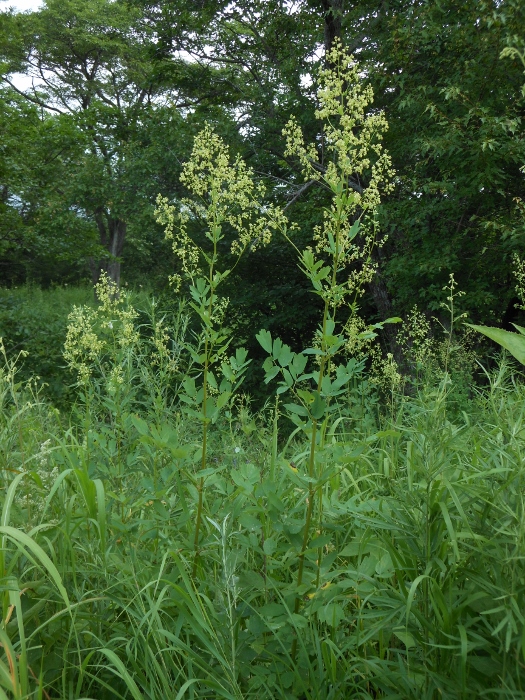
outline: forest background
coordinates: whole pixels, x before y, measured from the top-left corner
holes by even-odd
[[[154,213],[158,193],[176,203],[186,193],[179,180],[182,165],[189,157],[194,136],[207,121],[266,185],[268,203],[279,204],[298,225],[299,248],[309,244],[330,195],[314,180],[304,182],[298,160],[286,155],[282,126],[296,113],[308,140],[322,139],[315,117],[315,70],[338,37],[358,59],[363,78],[374,87],[374,110],[383,109],[390,127],[384,138],[396,172],[394,190],[384,197],[379,212],[382,245],[373,252],[377,271],[361,301],[361,314],[370,322],[408,315],[414,306],[440,320],[450,272],[463,292],[461,308],[471,322],[507,326],[518,320],[511,260],[524,250],[524,223],[520,209],[525,163],[523,69],[517,57],[499,58],[505,46],[523,47],[525,9],[521,1],[389,0],[378,3],[337,0],[163,2],[88,0],[50,0],[33,12],[2,11],[0,28],[1,86],[0,97],[0,286],[12,288],[28,283],[42,289],[95,283],[104,269],[114,281],[162,295],[178,265]],[[248,348],[251,358],[263,357],[253,332],[264,327],[294,347],[304,347],[313,334],[319,311],[290,246],[276,235],[270,245],[244,256],[222,292],[229,297],[236,341]],[[52,313],[48,303],[4,292],[0,300],[1,324],[9,350],[29,349],[33,357],[30,371],[44,377],[55,400],[65,391],[58,369],[69,301]],[[385,328],[384,347],[402,362],[393,326]],[[357,192],[367,183],[354,181]]]

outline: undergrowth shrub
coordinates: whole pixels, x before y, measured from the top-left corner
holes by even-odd
[[[525,389],[503,366],[461,419],[451,419],[447,406],[450,380],[423,389],[417,397],[405,397],[394,423],[370,424],[340,414],[327,433],[322,458],[328,475],[322,487],[322,534],[315,534],[304,556],[315,575],[304,577],[299,612],[294,611],[308,484],[302,475],[310,447],[298,433],[285,440],[279,436],[279,404],[256,416],[237,403],[210,431],[209,465],[203,508],[206,525],[197,574],[192,576],[194,523],[198,494],[192,451],[199,449],[200,431],[173,406],[159,425],[154,406],[122,419],[118,441],[103,419],[95,419],[85,442],[74,429],[64,433],[54,411],[3,372],[3,472],[6,488],[1,524],[4,610],[2,687],[14,698],[45,691],[56,697],[173,697],[173,688],[183,696],[193,687],[193,697],[292,698],[400,697],[405,698],[522,697],[524,680],[524,570],[523,453]]]
[[[442,305],[444,312],[441,321],[434,317],[430,319],[415,306],[397,332],[397,342],[403,354],[403,366],[397,368],[401,376],[397,381],[397,386],[404,385],[405,391],[412,392],[422,385],[436,385],[445,374],[452,380],[448,391],[448,403],[449,411],[461,412],[469,409],[472,398],[476,375],[479,369],[477,348],[478,338],[474,330],[463,323],[467,313],[458,313],[457,302],[464,294],[457,287],[453,274],[450,274],[448,285],[443,288],[447,298]],[[377,383],[382,384],[385,374],[381,364],[385,362],[381,357],[374,368],[379,378]]]
[[[28,354],[23,362],[19,364],[19,379],[27,380],[33,378],[45,385],[44,390],[46,397],[60,408],[67,409],[74,398],[74,392],[71,386],[71,378],[65,369],[65,363],[62,355],[67,326],[67,319],[73,304],[93,304],[93,292],[91,288],[63,287],[45,290],[30,285],[23,287],[0,290],[0,336],[10,357],[16,356],[21,350]]]

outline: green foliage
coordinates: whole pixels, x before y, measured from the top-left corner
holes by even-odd
[[[411,698],[520,697],[523,691],[523,516],[522,482],[523,388],[501,367],[461,419],[449,420],[447,383],[420,387],[419,398],[399,397],[395,422],[368,423],[353,409],[345,414],[340,394],[340,417],[332,422],[320,457],[323,474],[311,516],[317,527],[304,550],[302,533],[311,480],[308,475],[309,444],[297,434],[279,435],[279,409],[253,416],[238,402],[222,413],[208,432],[207,473],[200,468],[201,429],[178,402],[167,404],[145,386],[124,388],[119,411],[101,387],[92,394],[89,420],[64,430],[53,411],[16,381],[16,367],[10,362],[0,373],[0,466],[4,487],[2,522],[3,617],[0,683],[8,697],[146,697],[183,697],[191,690],[194,698],[346,698],[350,696]],[[198,565],[192,574],[199,479],[205,478]],[[259,337],[276,362],[294,366],[289,351],[265,332]],[[305,562],[300,607],[295,611],[297,565],[303,550]],[[158,368],[142,378],[146,385],[161,374]],[[356,406],[359,394],[350,389],[349,406]],[[166,396],[171,378],[165,374]]]
[[[475,330],[481,333],[497,343],[513,355],[520,363],[525,365],[525,340],[522,338],[525,334],[525,329],[513,323],[519,333],[508,332],[503,329],[472,325],[468,324]]]
[[[297,157],[303,168],[305,179],[319,180],[333,195],[330,208],[325,209],[323,225],[315,228],[316,250],[309,247],[300,252],[285,232],[285,236],[298,252],[301,268],[323,305],[321,321],[314,340],[314,346],[295,353],[278,338],[273,341],[269,331],[262,330],[256,338],[269,355],[263,366],[266,384],[281,374],[277,395],[289,391],[297,403],[284,404],[289,417],[310,439],[308,466],[309,491],[299,559],[294,614],[300,611],[303,580],[315,499],[319,496],[322,510],[322,488],[329,475],[323,468],[322,451],[331,413],[341,413],[341,405],[334,399],[344,393],[346,385],[364,368],[353,357],[346,364],[336,364],[336,357],[349,346],[344,331],[338,327],[343,309],[351,315],[344,328],[347,332],[357,314],[357,300],[362,294],[363,286],[373,278],[377,268],[372,261],[372,251],[377,238],[376,213],[382,190],[389,190],[389,180],[393,174],[388,154],[382,151],[381,140],[387,125],[382,114],[365,115],[372,98],[371,88],[362,88],[358,76],[358,66],[340,44],[336,43],[328,56],[329,67],[320,71],[317,118],[324,121],[325,141],[322,148],[329,157],[328,165],[324,167],[315,144],[305,145],[303,132],[293,117],[283,132],[287,139],[286,155]],[[374,324],[356,335],[358,339],[372,339],[382,324]],[[369,185],[365,189],[358,183],[365,172],[369,172]],[[295,661],[298,641],[295,637],[290,657]],[[304,373],[310,356],[315,360],[314,368]],[[317,526],[318,539],[323,537],[322,523]],[[318,550],[318,563],[322,561],[322,551]],[[318,567],[316,575],[319,582],[320,571]]]
[[[76,288],[64,287],[45,290],[32,286],[0,290],[0,333],[9,357],[14,357],[20,352],[24,352],[25,357],[19,369],[19,381],[26,381],[35,377],[43,386],[43,392],[50,401],[62,408],[68,408],[74,397],[71,386],[73,378],[66,370],[62,354],[67,328],[67,318],[73,304],[93,304],[93,291],[89,288]]]
[[[497,114],[508,93],[503,84],[474,99],[490,53],[493,28],[515,27],[522,9],[510,0],[480,16],[468,3],[450,20],[453,3],[324,4],[325,17],[310,3],[298,3],[293,15],[281,3],[202,2],[202,14],[176,0],[164,3],[49,0],[41,11],[20,17],[7,13],[0,40],[6,76],[31,64],[56,76],[24,97],[72,114],[45,116],[7,96],[3,106],[7,135],[2,176],[8,184],[1,232],[40,237],[44,251],[57,223],[56,245],[75,220],[83,223],[78,240],[87,243],[89,230],[118,237],[108,260],[118,264],[118,242],[134,230],[135,250],[152,251],[163,227],[177,259],[172,277],[177,294],[169,303],[128,293],[103,273],[97,286],[97,302],[77,298],[65,329],[63,309],[50,312],[49,295],[31,289],[4,293],[6,349],[0,345],[0,501],[0,698],[217,698],[285,700],[519,698],[525,691],[524,388],[503,362],[481,390],[470,385],[472,357],[459,339],[455,275],[428,265],[457,266],[462,288],[464,255],[505,232],[505,254],[517,245],[508,200],[517,181],[505,164],[521,157],[519,116]],[[366,286],[377,296],[385,270],[378,223],[391,228],[391,280],[398,265],[398,298],[404,301],[400,262],[419,249],[428,284],[420,293],[430,310],[445,297],[441,342],[431,337],[416,311],[400,336],[411,385],[405,394],[403,367],[371,345],[391,314],[369,322],[358,315]],[[284,322],[298,312],[266,294],[258,309],[245,278],[262,258],[268,267],[250,282],[279,275],[279,290],[305,290],[279,268],[280,243],[250,256],[277,229],[292,247],[315,304],[290,330],[293,343],[276,331],[275,310]],[[319,22],[324,21],[327,62],[318,75],[316,106],[288,122],[280,154],[274,128],[291,103],[285,86],[300,84],[306,46],[316,47]],[[371,105],[372,89],[336,36],[355,27],[366,27],[362,63],[372,82],[385,71],[380,103],[411,118],[393,120],[394,158],[402,165],[391,192],[392,166],[383,145],[386,117]],[[276,396],[257,414],[241,391],[251,358],[242,343],[252,332],[257,317],[266,386],[277,380]],[[37,382],[24,377],[19,366],[28,349],[58,383],[60,362],[73,372],[61,400],[74,400],[68,415],[46,405]],[[202,117],[196,102],[212,76],[228,86],[208,125],[196,135],[190,159],[182,167],[167,146],[192,133]],[[263,95],[271,118],[242,125],[232,157],[217,131],[231,132],[240,104],[252,113]],[[243,139],[279,182],[270,192],[241,156]],[[311,188],[312,195],[290,227],[278,202],[288,193],[291,204]],[[474,325],[523,356],[519,334]],[[34,176],[16,160],[17,133],[27,155],[39,149]],[[492,308],[490,299],[478,302],[482,282],[474,280],[464,299],[467,308]],[[179,59],[185,36],[198,64]],[[300,27],[293,48],[281,41],[292,25]],[[209,50],[208,38],[225,53],[223,66]],[[188,113],[169,117],[168,97]],[[523,54],[518,40],[505,53],[510,60]],[[63,360],[55,358],[59,335],[65,338]],[[161,191],[153,214],[150,188]],[[291,189],[280,189],[283,174],[292,179]],[[245,299],[252,304],[242,315],[235,313]],[[257,67],[257,47],[269,41]],[[142,221],[154,232],[142,239]],[[475,46],[480,55],[463,65]],[[519,289],[525,272],[518,260]]]
[[[513,291],[508,272],[514,251],[521,252],[523,228],[515,198],[520,196],[520,167],[524,161],[522,77],[518,60],[500,59],[500,52],[519,35],[524,22],[523,3],[511,2],[448,2],[408,3],[404,12],[396,12],[397,2],[390,6],[378,28],[377,43],[370,47],[370,59],[377,66],[379,45],[384,67],[371,78],[391,127],[386,142],[399,176],[397,197],[385,205],[384,214],[390,241],[385,270],[394,299],[407,310],[414,304],[434,312],[440,307],[440,292],[450,272],[454,272],[461,289],[466,292],[465,305],[474,319],[501,318],[512,304]]]
[[[70,281],[84,274],[90,257],[107,267],[121,258],[132,279],[164,288],[169,262],[161,228],[155,222],[153,201],[159,191],[172,202],[182,195],[178,177],[193,137],[207,118],[267,182],[267,200],[287,206],[301,228],[301,247],[309,245],[331,195],[317,182],[304,183],[297,159],[287,154],[280,127],[295,113],[306,140],[319,144],[318,163],[327,166],[315,116],[315,69],[321,42],[328,50],[337,38],[355,51],[391,128],[384,138],[396,171],[396,192],[384,197],[378,214],[389,241],[373,256],[379,271],[366,290],[362,308],[368,320],[384,319],[417,306],[436,312],[440,307],[442,287],[451,271],[466,294],[465,308],[478,324],[513,314],[512,286],[507,272],[513,252],[521,252],[522,224],[517,203],[522,186],[523,138],[520,53],[524,6],[516,0],[493,2],[388,2],[377,8],[368,0],[348,4],[328,0],[323,4],[297,0],[291,14],[283,3],[208,0],[188,9],[182,1],[117,3],[54,0],[28,16],[4,13],[0,38],[3,76],[9,81],[16,70],[37,75],[40,67],[54,78],[21,96],[4,81],[6,99],[11,102],[2,127],[7,196],[0,223],[0,233],[8,243],[9,278]],[[294,349],[301,348],[314,328],[317,309],[289,251],[275,241],[271,248],[246,258],[227,282],[243,344],[250,328],[266,325]],[[395,354],[394,332],[389,332],[390,350]],[[252,387],[261,382],[253,365]],[[274,256],[284,263],[276,274]],[[369,173],[361,173],[362,184],[367,185]],[[273,285],[277,276],[280,296]]]
[[[72,181],[76,178],[78,159],[82,157],[85,141],[75,129],[70,117],[47,118],[40,114],[36,106],[26,102],[10,88],[0,93],[0,127],[3,139],[1,175],[2,189],[0,227],[0,258],[3,268],[3,279],[11,284],[28,280],[47,285],[60,279],[63,284],[81,278],[83,265],[89,256],[98,253],[96,227],[79,211],[73,207],[69,196]]]
[[[82,258],[84,270],[89,262],[95,281],[104,268],[117,283],[120,278],[120,261],[128,235],[144,252],[161,238],[154,220],[152,203],[160,187],[165,188],[167,178],[171,192],[177,190],[179,146],[193,130],[169,103],[179,98],[187,76],[181,63],[178,80],[167,81],[154,61],[157,41],[153,27],[134,4],[98,0],[88,3],[75,0],[49,0],[36,12],[19,14],[3,13],[3,29],[0,39],[2,81],[9,87],[8,95],[16,95],[23,111],[32,112],[33,130],[43,137],[35,149],[30,142],[14,159],[18,168],[27,168],[31,182],[18,182],[12,193],[21,208],[38,208],[30,230],[40,239],[51,241],[55,234],[54,226],[71,234],[67,246],[70,259]],[[11,78],[16,72],[23,72],[34,81],[35,89],[21,89]],[[25,135],[24,144],[31,138],[26,125],[19,120],[18,132]],[[157,261],[144,261],[141,268],[152,269]],[[34,241],[28,239],[29,252],[36,253]],[[81,250],[75,246],[75,238],[83,243]]]
[[[253,173],[238,156],[231,164],[226,144],[207,126],[195,139],[191,158],[184,166],[181,179],[193,195],[192,199],[182,200],[178,212],[160,194],[157,199],[157,220],[166,226],[166,237],[172,241],[173,250],[180,261],[182,275],[190,284],[191,306],[200,323],[200,332],[193,346],[187,346],[195,369],[202,378],[202,383],[198,388],[192,375],[186,378],[181,399],[192,408],[185,409],[202,423],[201,476],[198,483],[199,501],[197,512],[194,542],[195,557],[194,574],[196,570],[203,498],[204,481],[207,469],[207,440],[209,423],[215,423],[222,409],[228,404],[241,383],[249,362],[245,348],[238,348],[235,355],[227,359],[225,354],[231,341],[231,336],[224,324],[229,299],[219,297],[218,290],[221,284],[231,273],[247,248],[253,249],[268,242],[273,228],[287,224],[280,212],[271,208],[265,211],[261,203],[265,188],[254,181]],[[235,233],[230,245],[230,253],[234,260],[230,268],[225,268],[219,253],[225,239],[228,227]],[[190,236],[188,230],[191,219],[204,222],[204,242]],[[183,278],[179,273],[171,277],[172,285],[179,291]],[[215,377],[218,369],[222,375],[222,380]]]

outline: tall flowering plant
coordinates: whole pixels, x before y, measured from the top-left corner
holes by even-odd
[[[304,590],[306,556],[309,546],[316,496],[319,495],[317,534],[322,530],[322,487],[327,478],[317,454],[323,445],[330,414],[339,409],[335,398],[343,393],[348,382],[363,366],[352,357],[348,358],[348,349],[357,341],[373,338],[382,324],[355,324],[359,298],[377,271],[371,251],[382,242],[378,239],[377,209],[383,194],[391,191],[394,172],[390,157],[383,147],[382,140],[388,125],[383,113],[370,108],[373,98],[372,88],[362,84],[357,63],[341,44],[336,44],[327,57],[327,66],[319,71],[318,107],[315,114],[320,123],[320,138],[314,143],[307,144],[297,120],[292,117],[283,131],[286,141],[286,155],[299,161],[306,182],[317,182],[332,195],[330,203],[324,210],[322,223],[315,228],[313,246],[298,251],[301,268],[322,302],[322,317],[312,347],[296,353],[264,329],[257,338],[269,355],[265,362],[266,383],[279,376],[278,393],[290,392],[296,402],[285,404],[289,417],[310,436],[310,446],[305,473],[294,476],[307,491],[305,522],[298,560],[297,589],[295,612],[299,611]],[[317,572],[308,571],[308,586],[319,577],[322,549],[316,556]],[[307,364],[312,356],[315,360],[308,371]],[[292,245],[294,239],[284,232]],[[358,338],[348,337],[357,331]],[[385,323],[400,319],[388,319]]]
[[[197,564],[202,518],[203,490],[207,473],[207,441],[209,424],[215,421],[241,383],[249,362],[245,348],[238,348],[229,358],[227,352],[232,338],[226,327],[228,299],[220,294],[220,286],[231,273],[245,252],[267,244],[275,228],[286,229],[286,221],[279,209],[263,203],[265,189],[240,157],[231,158],[226,144],[207,124],[195,139],[191,157],[183,168],[181,180],[191,195],[172,205],[162,195],[157,198],[157,219],[165,228],[165,235],[171,242],[180,267],[170,280],[177,290],[188,283],[192,308],[200,322],[200,332],[195,343],[187,346],[193,361],[193,374],[184,380],[184,391],[180,396],[188,413],[202,422],[202,448],[200,452],[200,471],[196,476],[198,496],[194,536],[194,574]],[[220,256],[220,244],[230,239],[229,256]]]

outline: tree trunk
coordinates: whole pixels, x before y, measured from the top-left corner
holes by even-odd
[[[394,316],[391,302],[386,283],[381,273],[381,269],[379,266],[376,274],[368,286],[370,290],[381,321],[383,321]],[[397,341],[397,324],[386,324],[383,331],[387,346],[387,350],[391,352],[396,362],[401,368],[405,368],[405,359],[402,349]]]
[[[343,0],[322,0],[322,5],[324,12],[324,38],[325,54],[329,52],[332,48],[336,39],[341,37],[343,6]]]
[[[100,239],[100,244],[108,251],[108,255],[103,258],[97,260],[92,258],[90,265],[92,274],[93,284],[97,284],[100,279],[102,272],[106,272],[110,280],[119,287],[120,283],[120,274],[121,268],[120,257],[122,252],[127,230],[127,223],[119,218],[114,218],[105,212],[99,210],[95,214],[95,220],[99,231]]]

